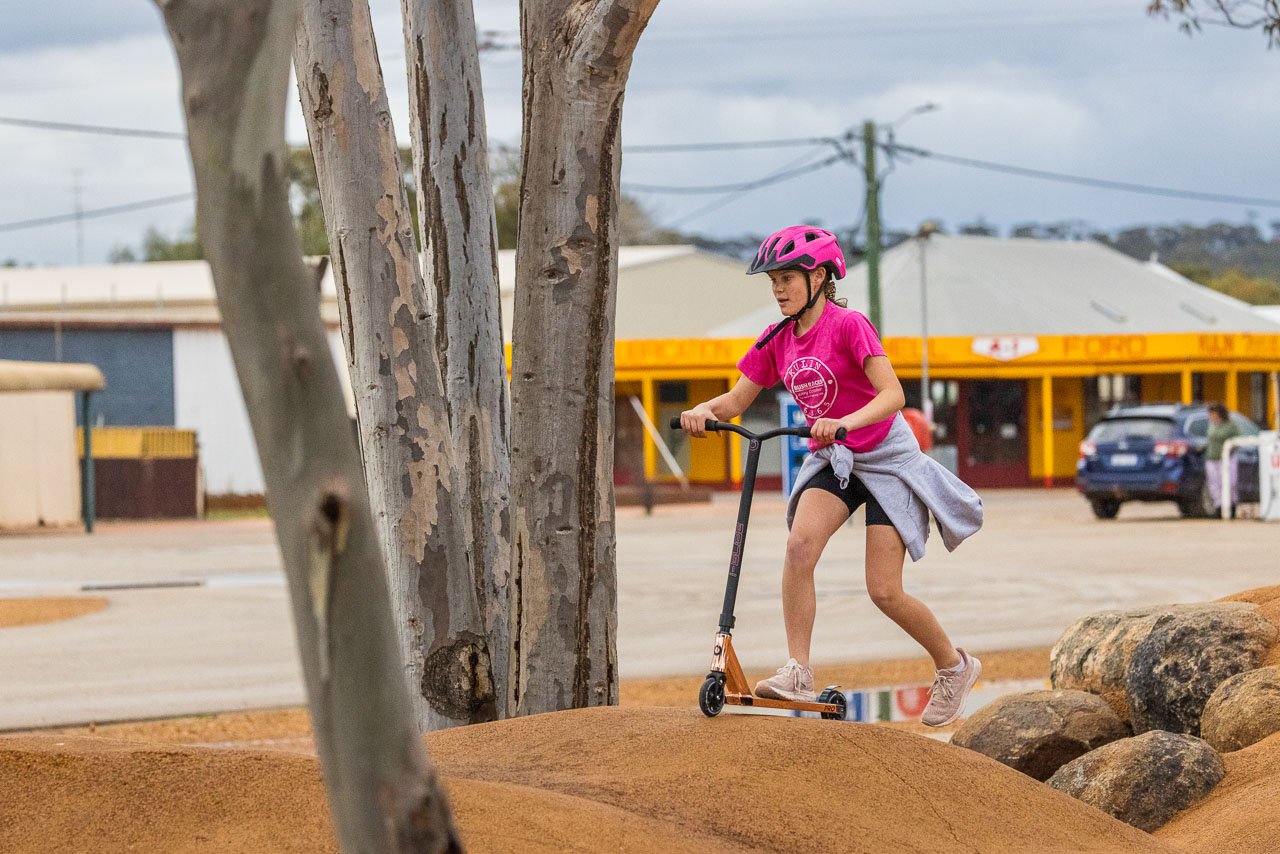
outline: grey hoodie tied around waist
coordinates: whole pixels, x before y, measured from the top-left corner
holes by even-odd
[[[856,454],[846,446],[838,444],[824,446],[806,457],[795,480],[788,503],[787,524],[791,527],[800,495],[806,483],[826,466],[831,466],[842,488],[847,488],[851,475],[856,475],[881,506],[900,535],[913,561],[918,561],[925,553],[925,545],[930,533],[929,516],[933,515],[947,551],[952,551],[981,528],[983,521],[982,501],[975,491],[935,460],[922,452],[912,431],[899,412],[884,440],[874,449]]]

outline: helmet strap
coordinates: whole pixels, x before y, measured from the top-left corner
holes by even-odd
[[[812,280],[812,271],[805,270],[808,298],[807,302],[802,309],[793,315],[788,316],[774,327],[767,335],[755,344],[755,349],[762,349],[780,332],[789,324],[798,323],[799,319],[811,308],[815,305],[817,301],[825,292],[825,286],[814,291]]]

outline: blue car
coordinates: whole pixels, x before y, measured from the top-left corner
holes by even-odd
[[[1125,501],[1174,501],[1183,517],[1206,517],[1215,513],[1205,477],[1204,451],[1209,423],[1207,405],[1150,404],[1115,408],[1095,425],[1081,445],[1077,471],[1077,489],[1086,497],[1098,519],[1114,519]],[[1258,448],[1244,447],[1233,453],[1239,458],[1239,498],[1242,503],[1259,501]],[[1243,436],[1256,436],[1261,430],[1253,421],[1233,411],[1229,414]]]

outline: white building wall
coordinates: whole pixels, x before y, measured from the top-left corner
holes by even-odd
[[[173,332],[175,427],[196,430],[206,493],[212,494],[263,494],[265,487],[251,428],[225,335],[219,328],[178,329]],[[353,412],[349,378],[340,334],[335,330],[328,333],[330,349],[343,386],[349,412]]]
[[[78,525],[81,513],[80,489],[81,485],[75,427],[75,393],[67,391],[0,392],[0,529],[20,529],[40,526],[59,527]]]

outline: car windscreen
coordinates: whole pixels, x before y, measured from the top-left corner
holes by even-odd
[[[1093,442],[1113,442],[1127,439],[1132,440],[1160,440],[1173,438],[1175,434],[1175,423],[1170,419],[1134,417],[1136,418],[1118,418],[1102,421],[1093,428],[1088,437]]]

